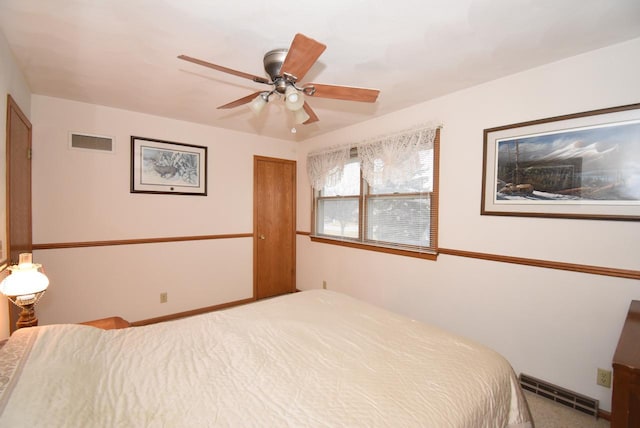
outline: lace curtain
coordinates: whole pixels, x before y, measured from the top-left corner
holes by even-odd
[[[428,126],[424,126],[406,130],[398,133],[375,138],[354,145],[357,149],[357,155],[361,162],[361,167],[364,179],[370,184],[379,183],[400,184],[412,178],[414,173],[419,168],[419,152],[433,148],[433,143],[438,127]],[[322,189],[325,185],[334,186],[341,181],[344,165],[349,159],[352,146],[346,145],[341,147],[328,149],[320,152],[309,153],[307,160],[307,171],[310,182],[314,189]]]
[[[358,155],[361,161],[361,166],[363,177],[370,185],[379,184],[385,184],[400,185],[412,179],[416,171],[420,170],[420,163],[419,152],[433,148],[433,143],[437,128],[430,127],[411,130],[383,137],[357,145]]]
[[[342,180],[344,165],[349,160],[350,154],[350,146],[343,146],[345,147],[334,148],[319,152],[309,154],[307,158],[307,172],[309,180],[314,189],[323,189],[326,185],[335,186]]]

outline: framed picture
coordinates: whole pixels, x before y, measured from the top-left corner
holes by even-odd
[[[205,147],[132,136],[131,141],[131,193],[148,193],[194,195],[207,196],[207,148]]]
[[[484,146],[481,215],[491,215],[569,218],[640,221],[640,103],[630,105],[584,112],[503,126],[484,130]]]

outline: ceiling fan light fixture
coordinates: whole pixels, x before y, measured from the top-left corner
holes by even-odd
[[[296,111],[301,109],[304,104],[304,97],[303,93],[299,91],[292,85],[288,85],[285,91],[285,104],[288,109],[292,111]]]
[[[303,108],[294,111],[294,122],[297,124],[302,124],[311,118]]]
[[[255,115],[259,115],[268,101],[268,96],[263,93],[255,97],[253,101],[248,105],[249,107]]]
[[[312,68],[327,46],[298,32],[294,37],[288,49],[283,48],[271,50],[264,55],[263,62],[265,72],[269,75],[270,79],[212,63],[184,55],[178,55],[180,59],[256,82],[270,86],[270,90],[255,92],[216,108],[221,109],[228,109],[247,104],[256,116],[263,110],[271,95],[277,94],[278,98],[284,97],[285,108],[293,112],[296,124],[308,124],[317,122],[319,119],[310,105],[306,102],[305,97],[322,98],[373,103],[377,100],[380,90],[372,89],[316,83],[304,83],[305,74]],[[291,128],[292,133],[297,129]]]

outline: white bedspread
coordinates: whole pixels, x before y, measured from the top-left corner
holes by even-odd
[[[150,326],[106,331],[83,325],[57,325],[18,330],[0,351],[0,427],[190,427],[222,426],[290,427],[378,426],[401,427],[531,427],[529,411],[510,364],[496,352],[428,325],[410,320],[337,293],[316,289],[216,312]]]

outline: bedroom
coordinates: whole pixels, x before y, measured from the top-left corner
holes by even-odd
[[[301,290],[329,287],[416,319],[440,326],[492,347],[505,356],[518,373],[523,372],[600,400],[602,410],[610,410],[611,390],[595,384],[596,368],[611,368],[611,360],[630,301],[640,299],[640,230],[635,222],[488,216],[480,216],[480,197],[483,156],[482,130],[519,122],[640,102],[640,47],[638,13],[635,8],[635,30],[622,39],[451,92],[369,121],[364,113],[355,114],[362,122],[300,141],[252,134],[44,94],[31,87],[4,35],[0,45],[0,90],[11,94],[33,123],[33,243],[41,246],[69,242],[88,242],[181,236],[251,234],[253,230],[253,155],[295,160],[297,164],[296,286]],[[306,234],[311,231],[310,190],[306,175],[306,153],[330,145],[349,143],[404,129],[425,121],[443,124],[440,157],[439,246],[452,252],[483,254],[632,271],[636,278],[623,278],[440,253],[436,262],[312,242]],[[249,298],[253,292],[252,237],[230,239],[34,250],[34,260],[44,265],[52,283],[37,309],[41,324],[85,321],[116,315],[136,321]],[[134,135],[209,147],[209,186],[208,197],[129,194],[130,155],[129,138]],[[68,150],[69,131],[114,136],[117,147],[112,155]],[[212,74],[194,80],[196,88],[210,84],[218,90],[234,79]],[[9,336],[5,305],[0,303],[1,337]],[[160,303],[159,293],[167,292],[168,303]],[[247,121],[245,113],[236,113],[235,119]],[[289,39],[298,29],[291,26],[286,35]],[[326,110],[347,108],[340,104],[334,104]],[[365,80],[353,84],[376,85]],[[244,86],[233,93],[241,97]],[[328,43],[328,52],[339,47]],[[514,96],[527,102],[513,103]]]

